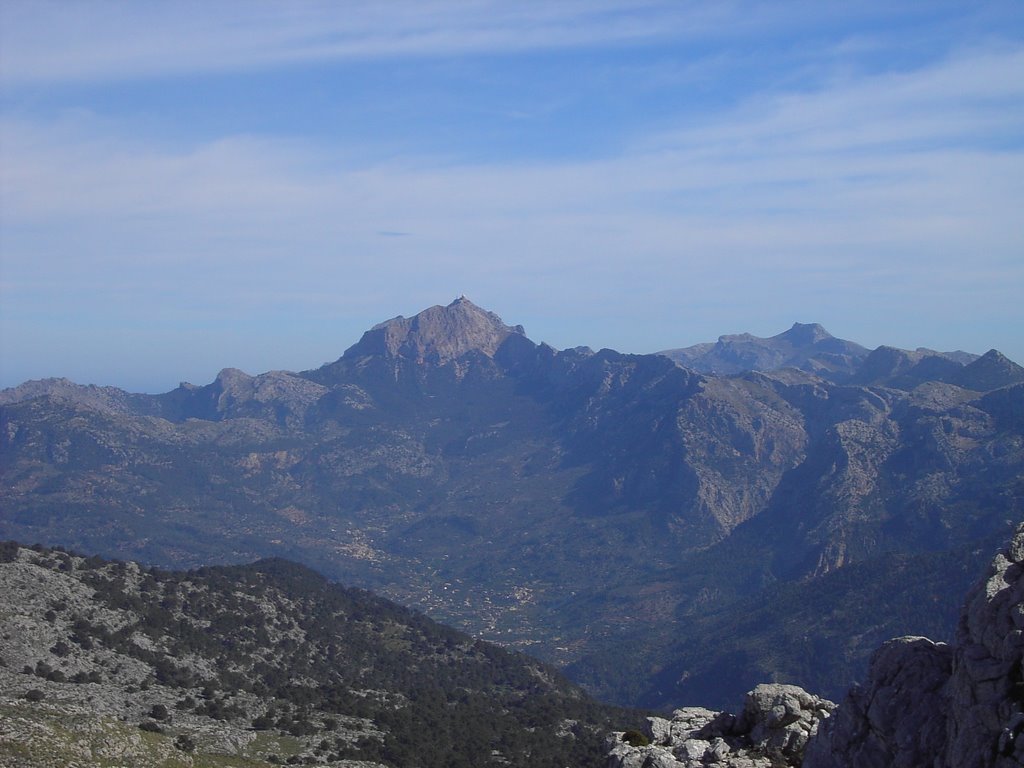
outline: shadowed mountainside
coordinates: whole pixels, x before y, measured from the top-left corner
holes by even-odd
[[[913,632],[941,638],[952,630],[952,617],[922,609],[939,589],[965,587],[974,557],[1022,517],[1024,494],[1024,370],[994,351],[968,362],[927,353],[864,352],[810,325],[781,334],[792,354],[825,346],[860,362],[825,377],[790,367],[725,375],[702,374],[659,356],[548,347],[464,299],[378,325],[334,363],[303,373],[222,371],[214,382],[149,397],[51,379],[0,392],[0,535],[178,568],[283,555],[492,639],[565,665],[596,692],[616,700],[658,705],[683,699],[719,705],[773,675],[833,695],[862,671],[875,639]],[[799,619],[799,596],[832,591],[854,608]],[[734,663],[727,676],[700,637],[705,632],[728,638]],[[944,568],[920,581],[899,578],[908,563],[942,563]],[[778,607],[762,622],[743,621],[754,605]],[[827,639],[860,636],[864,641],[836,648]],[[900,601],[878,591],[879,583],[899,592]]]

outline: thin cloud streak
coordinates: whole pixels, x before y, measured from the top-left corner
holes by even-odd
[[[136,216],[168,214],[303,217],[345,207],[367,213],[431,218],[460,209],[512,219],[561,213],[606,214],[650,207],[675,215],[689,210],[713,216],[715,204],[728,217],[740,211],[845,210],[850,200],[900,196],[913,206],[915,182],[930,187],[929,205],[940,195],[956,199],[958,189],[934,185],[937,175],[968,172],[966,161],[998,185],[1001,196],[1020,190],[1012,171],[1023,147],[1005,146],[1007,137],[1024,135],[1024,49],[952,62],[908,75],[874,77],[813,94],[783,95],[706,120],[705,124],[638,142],[623,156],[580,163],[461,164],[456,160],[407,159],[368,166],[351,162],[358,153],[303,142],[245,136],[228,137],[180,151],[162,150],[116,132],[116,126],[81,115],[55,125],[7,119],[0,127],[10,161],[2,172],[5,210],[20,218],[129,213]],[[840,196],[818,196],[823,186]],[[382,227],[376,231],[407,231],[403,228]]]
[[[397,0],[390,2],[224,2],[126,3],[103,0],[81,3],[12,0],[4,4],[0,72],[8,85],[50,82],[73,82],[135,79],[153,76],[255,70],[279,65],[404,56],[443,56],[549,50],[598,45],[624,45],[662,41],[705,41],[712,38],[733,39],[774,30],[799,28],[816,20],[835,24],[838,20],[879,17],[880,10],[829,2],[770,3],[745,1],[705,3],[692,0],[565,0],[555,3],[533,0],[509,3],[492,0]],[[887,13],[903,5],[912,9],[914,4],[889,3]]]
[[[691,17],[690,26],[697,30],[708,28],[708,13],[690,4],[644,3],[642,8],[619,2],[508,3],[422,2],[418,2],[276,3],[272,2],[143,4],[96,2],[83,5],[60,3],[15,3],[5,14],[9,34],[5,36],[5,76],[11,82],[70,81],[93,79],[122,79],[153,75],[244,70],[291,63],[412,55],[442,55],[525,50],[661,37],[678,25],[665,23],[683,13]]]

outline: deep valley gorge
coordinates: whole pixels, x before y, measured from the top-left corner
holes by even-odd
[[[725,336],[712,343],[643,356],[583,348],[555,350],[464,298],[375,326],[335,361],[309,371],[251,374],[225,368],[213,382],[149,396],[59,379],[36,380],[0,392],[0,539],[73,551],[20,550],[9,557],[26,567],[35,557],[56,577],[66,561],[78,579],[88,555],[139,562],[143,571],[131,570],[132,593],[140,597],[146,569],[177,572],[214,565],[251,583],[262,559],[299,563],[348,588],[367,589],[489,643],[532,654],[604,702],[665,710],[685,704],[731,707],[759,683],[795,684],[837,702],[864,675],[877,646],[900,634],[952,641],[963,595],[1024,516],[1024,369],[1000,354],[864,348],[802,323],[774,337]],[[607,723],[607,711],[594,709],[566,720]],[[96,564],[94,573],[125,580],[122,566]],[[557,696],[583,696],[560,680]],[[461,635],[448,649],[472,642]]]

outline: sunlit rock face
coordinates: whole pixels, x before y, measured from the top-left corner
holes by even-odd
[[[746,694],[744,708],[739,715],[693,707],[675,710],[671,720],[650,716],[643,732],[617,732],[609,735],[609,768],[703,768],[709,764],[725,768],[776,768],[801,765],[807,743],[817,731],[819,723],[833,711],[835,704],[791,685],[762,684]]]

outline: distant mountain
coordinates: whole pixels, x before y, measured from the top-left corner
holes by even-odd
[[[967,365],[953,376],[952,382],[964,388],[976,391],[989,391],[1019,383],[1024,381],[1024,368],[1010,360],[993,348],[981,357]]]
[[[44,768],[60,765],[262,766],[294,764],[385,766],[602,766],[602,738],[616,716],[639,721],[638,715],[596,704],[549,667],[454,631],[365,592],[332,585],[310,570],[277,559],[244,566],[176,573],[7,543],[0,545],[0,710],[3,714],[0,764]]]
[[[748,371],[775,371],[787,367],[799,369],[838,383],[873,383],[912,388],[923,381],[952,380],[960,369],[976,360],[978,356],[964,352],[940,353],[920,347],[914,352],[887,347],[881,347],[872,352],[855,343],[834,337],[820,325],[795,323],[789,330],[766,339],[748,334],[724,335],[715,343],[704,343],[684,348],[667,350],[660,353],[686,367],[703,373],[718,374],[736,374]],[[896,378],[911,368],[917,368],[911,377]]]
[[[855,343],[836,338],[827,332],[821,325],[795,323],[790,329],[773,337],[763,338],[749,334],[723,335],[714,343],[705,343],[685,348],[667,350],[660,353],[691,369],[711,374],[733,374],[751,370],[768,371],[791,367],[826,376],[851,374],[868,354],[868,350]]]
[[[712,374],[684,367],[664,356],[553,349],[464,299],[378,325],[334,362],[312,371],[249,374],[227,368],[211,383],[147,397],[49,379],[0,392],[0,535],[178,568],[283,555],[491,639],[569,667],[574,677],[609,699],[662,706],[678,700],[725,704],[760,681],[785,678],[830,696],[860,674],[876,641],[898,634],[949,634],[953,616],[916,610],[940,590],[964,588],[976,556],[1024,515],[1024,386],[1017,366],[994,352],[968,362],[922,351],[864,350],[812,326],[797,326],[775,338],[732,345],[767,370]],[[831,595],[843,609],[806,613]],[[907,568],[937,569],[922,580],[905,580]]]

